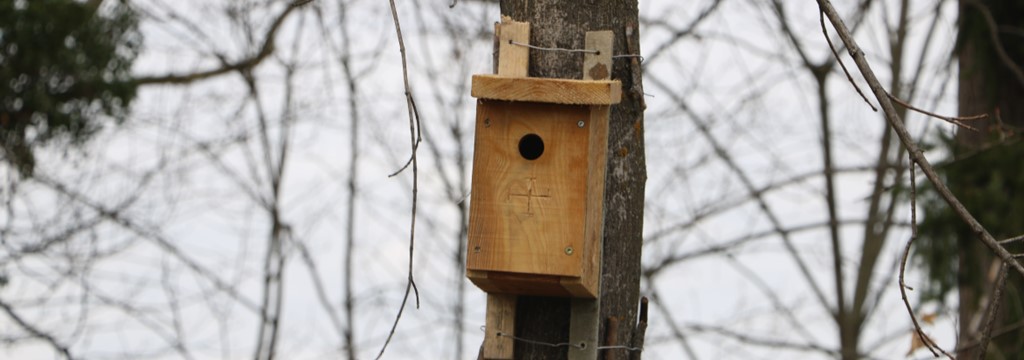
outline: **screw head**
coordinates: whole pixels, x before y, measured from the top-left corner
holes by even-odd
[[[574,251],[573,247],[569,246],[565,248],[564,251],[566,255],[572,255]]]
[[[583,128],[585,126],[585,122],[582,120],[581,120],[577,122],[577,126],[580,128]]]
[[[486,127],[490,127],[491,123],[491,120],[489,118],[485,118],[484,122],[484,126]]]

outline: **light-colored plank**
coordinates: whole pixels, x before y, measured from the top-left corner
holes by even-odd
[[[509,16],[502,16],[502,22],[497,26],[499,49],[498,69],[497,74],[501,76],[514,77],[528,77],[529,55],[529,48],[511,43],[530,44],[530,24],[526,22],[521,22],[513,21]]]
[[[616,80],[581,80],[520,77],[516,78],[493,75],[473,75],[471,96],[478,98],[511,101],[548,103],[578,105],[610,105],[619,103],[621,99],[621,83]]]
[[[595,297],[600,295],[601,262],[603,246],[604,207],[605,181],[607,165],[607,144],[609,124],[610,106],[591,106],[589,126],[590,130],[590,139],[588,154],[588,162],[587,197],[584,246],[587,250],[583,255],[583,274],[581,278],[582,286],[590,291]]]
[[[590,130],[589,137],[587,191],[585,220],[584,251],[581,260],[582,275],[577,278],[564,277],[561,281],[562,287],[577,297],[593,298],[599,296],[600,290],[601,264],[601,256],[603,248],[604,202],[605,178],[607,163],[607,142],[610,110],[610,106],[590,106],[590,119],[587,125]]]
[[[604,31],[590,31],[586,33],[585,44],[586,49],[595,50],[599,53],[585,53],[583,68],[583,80],[605,80],[610,79],[612,69],[613,39],[613,32],[608,30]]]
[[[600,316],[600,298],[593,299],[572,299],[571,305],[569,339],[569,343],[577,346],[569,347],[567,360],[590,360],[597,359],[598,355]]]
[[[487,303],[484,348],[483,355],[484,359],[513,359],[514,341],[512,337],[515,333],[515,313],[517,298],[515,295],[498,294],[488,293],[487,298]]]

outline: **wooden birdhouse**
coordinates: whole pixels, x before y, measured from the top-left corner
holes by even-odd
[[[611,31],[589,32],[586,40],[588,52],[583,55],[583,80],[528,78],[529,24],[512,22],[498,26],[499,54],[498,75],[475,75],[472,81],[472,96],[478,98],[466,267],[468,279],[488,293],[594,298],[598,296],[603,225],[603,204],[607,146],[609,109],[621,99],[620,82],[608,80],[611,69]]]

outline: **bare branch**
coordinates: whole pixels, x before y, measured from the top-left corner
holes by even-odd
[[[0,299],[0,308],[20,327],[34,337],[41,339],[47,343],[59,353],[63,355],[65,359],[69,360],[73,359],[69,349],[58,341],[53,335],[43,332],[25,320],[15,312],[11,305]]]
[[[913,289],[906,285],[905,278],[905,274],[906,264],[909,258],[910,250],[914,241],[918,235],[916,208],[916,171],[912,168],[910,172],[911,210],[911,214],[912,234],[905,245],[900,264],[898,281],[902,300],[912,321],[916,334],[922,343],[935,357],[939,357],[937,351],[947,356],[952,360],[954,358],[944,350],[929,337],[925,333],[922,328],[910,303],[907,293],[907,289]]]
[[[1010,243],[1024,240],[1024,235],[1014,237],[1010,238],[999,241],[999,244],[1008,244]]]
[[[419,295],[414,278],[414,257],[418,186],[418,161],[416,156],[421,137],[419,118],[409,81],[406,51],[395,0],[389,0],[390,9],[398,40],[403,72],[403,77],[410,129],[411,145],[411,153],[409,161],[400,169],[388,177],[392,177],[403,171],[411,164],[413,172],[411,202],[411,214],[409,240],[408,280],[402,302],[386,340],[376,358],[380,359],[383,355],[394,335],[410,295],[414,293],[416,301],[416,307],[419,308]]]
[[[936,118],[973,131],[977,131],[979,130],[964,123],[964,121],[978,120],[987,118],[989,114],[984,114],[969,116],[956,116],[958,117],[945,116],[937,114],[915,107],[891,94],[887,94],[890,99],[899,104],[909,109],[928,116]]]
[[[289,5],[275,19],[265,34],[263,43],[257,53],[245,59],[230,63],[224,62],[221,67],[188,74],[174,74],[154,76],[145,76],[136,78],[132,81],[137,85],[165,84],[176,85],[184,85],[233,72],[250,70],[258,65],[274,52],[276,35],[281,26],[289,15],[300,6],[313,0],[296,0],[293,4]]]

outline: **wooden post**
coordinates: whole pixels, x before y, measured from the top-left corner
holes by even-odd
[[[483,359],[513,359],[514,340],[513,337],[515,333],[515,319],[516,295],[500,294],[496,294],[488,293],[487,300],[487,308],[483,354]]]

